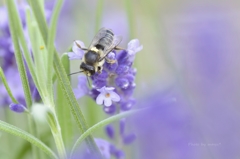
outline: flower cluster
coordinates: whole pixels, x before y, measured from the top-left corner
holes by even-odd
[[[136,85],[135,83],[136,69],[132,67],[135,57],[136,53],[142,50],[143,48],[138,39],[132,39],[128,44],[127,50],[122,50],[117,53],[115,49],[107,55],[107,59],[103,66],[103,69],[101,73],[96,73],[90,77],[92,81],[92,87],[90,90],[87,85],[87,77],[81,74],[78,78],[78,87],[73,90],[77,99],[85,95],[92,97],[98,105],[103,105],[103,109],[105,113],[111,115],[125,111],[130,110],[136,101],[132,96]],[[111,125],[106,126],[106,133],[111,140],[120,139],[121,144],[130,144],[135,138],[135,134],[125,134],[124,130],[125,128],[125,119],[122,119],[119,124],[120,129],[119,136],[115,135],[114,127]],[[84,55],[84,51],[78,46],[84,47],[84,43],[80,41],[75,41],[72,48],[72,52],[68,53],[69,58],[70,60],[77,59],[81,59]],[[124,154],[122,150],[118,149],[115,145],[111,145],[109,150],[111,155],[117,158],[124,158]]]
[[[82,75],[78,77],[78,87],[74,91],[76,98],[80,98],[84,95],[89,95],[95,100],[97,104],[102,105],[104,110],[107,114],[114,114],[116,111],[116,105],[120,106],[121,111],[125,111],[130,109],[135,104],[135,100],[132,96],[134,90],[136,86],[135,82],[134,82],[136,74],[136,69],[132,68],[132,66],[136,53],[142,49],[142,45],[140,45],[139,40],[135,39],[129,42],[127,50],[122,50],[117,54],[115,50],[109,53],[107,57],[110,62],[105,62],[101,73],[96,73],[91,77],[92,81],[92,86],[91,90],[88,89],[86,76]],[[72,49],[73,52],[68,53],[70,60],[77,59],[82,59],[83,55],[84,55],[84,51],[76,45],[84,46],[83,42],[79,41],[74,41]]]
[[[22,105],[26,105],[20,77],[17,67],[16,62],[14,55],[14,49],[13,44],[11,38],[7,12],[6,6],[2,6],[1,8],[0,6],[0,16],[1,14],[0,23],[0,64],[3,70],[9,85],[15,98],[17,99],[20,104],[19,105],[19,109],[11,109],[12,104],[9,103],[13,103],[12,102],[3,84],[1,82],[0,87],[0,95],[1,93],[0,101],[0,105],[3,106],[10,105],[10,109],[16,112],[22,112],[16,110],[21,110]],[[26,8],[29,6],[24,3],[19,3],[18,6],[18,10],[21,20],[26,40],[27,42],[29,38],[27,32],[26,18],[25,14]],[[29,71],[28,73],[27,71],[29,79],[30,87],[33,97],[34,100],[38,100],[41,98],[40,97],[36,88],[32,80],[31,79]],[[46,16],[48,20],[50,16],[50,12],[46,11]],[[29,45],[29,49],[31,50],[30,43]]]

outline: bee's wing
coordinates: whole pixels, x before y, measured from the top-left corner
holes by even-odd
[[[122,40],[122,37],[120,36],[114,36],[114,38],[112,44],[108,46],[108,47],[104,49],[104,56],[99,59],[99,61],[102,61],[115,47],[119,45],[119,44]]]
[[[104,27],[100,29],[94,37],[88,49],[90,49],[99,43],[100,40],[104,37],[105,37],[106,33],[107,35],[107,30],[110,30]]]

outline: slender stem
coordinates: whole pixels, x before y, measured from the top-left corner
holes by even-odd
[[[52,132],[56,145],[59,155],[60,158],[62,159],[66,159],[67,157],[64,144],[61,132],[61,128],[59,124],[58,119],[56,115],[55,110],[53,104],[55,104],[50,102],[51,100],[44,99],[45,106],[46,105],[48,105],[49,109],[49,111],[47,113],[47,120]]]
[[[63,140],[66,146],[66,147],[70,147],[73,141],[74,132],[74,127],[70,108],[66,106],[68,104],[63,92],[60,84],[58,80],[57,82],[56,101],[56,110],[58,118],[59,123],[61,127],[62,131]],[[68,75],[70,72],[70,62],[67,53],[64,53],[61,58],[61,62],[63,65]],[[69,79],[70,81],[70,77],[69,75]]]
[[[54,41],[56,34],[56,32],[57,28],[56,28],[59,15],[63,2],[63,0],[58,0],[57,2],[56,0],[55,8],[54,8],[50,24],[48,37],[47,46],[48,53],[47,64],[47,78],[48,90],[49,94],[52,99],[50,100],[53,100],[53,96],[52,81],[52,74],[53,66],[54,48]]]
[[[102,19],[103,11],[104,0],[98,0],[97,4],[96,13],[96,19],[95,28],[95,32],[97,32],[100,28],[101,23]]]
[[[0,68],[0,77],[4,85],[6,90],[7,90],[8,94],[13,102],[15,103],[19,103],[18,102],[16,99],[16,97],[15,99],[10,88],[8,84],[5,76],[1,67]]]
[[[132,11],[133,13],[133,8],[135,7],[132,7],[132,0],[125,0],[125,5],[127,14],[129,27],[130,33],[130,38],[134,38],[135,34],[135,30],[134,25],[135,21],[134,23],[134,17]]]

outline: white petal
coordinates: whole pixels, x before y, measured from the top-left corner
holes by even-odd
[[[83,56],[78,56],[77,54],[73,52],[69,52],[68,54],[69,60],[81,59],[82,57]]]
[[[111,92],[111,100],[116,102],[120,101],[120,96],[115,92]]]
[[[128,44],[128,48],[127,48],[129,55],[133,55],[138,52],[142,50],[143,46],[141,45],[140,44],[139,40],[138,39],[135,39],[131,40]]]
[[[104,105],[107,106],[107,107],[112,105],[112,101],[111,98],[105,98],[104,101]]]
[[[115,89],[114,87],[106,87],[105,90],[111,91]]]
[[[107,87],[103,86],[102,88],[96,90],[103,93],[105,93],[105,88]]]
[[[135,52],[138,52],[142,50],[143,48],[143,46],[141,44],[140,46],[136,48]]]
[[[105,96],[101,93],[97,96],[96,101],[96,102],[98,105],[102,105],[105,98]]]

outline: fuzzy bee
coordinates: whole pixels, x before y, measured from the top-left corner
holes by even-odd
[[[120,50],[118,49],[121,49],[117,47],[121,41],[123,37],[114,35],[114,34],[111,29],[101,28],[98,32],[93,39],[91,44],[88,49],[84,48],[83,48],[76,42],[75,42],[78,47],[86,51],[82,59],[82,63],[80,65],[80,70],[88,76],[92,76],[93,75],[97,72],[97,73],[101,73],[103,68],[103,65],[106,61],[110,63],[114,62],[107,58],[107,55],[114,49]]]

